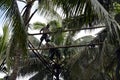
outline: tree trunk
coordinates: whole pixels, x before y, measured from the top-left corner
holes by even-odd
[[[20,55],[21,51],[19,50],[15,50],[15,54],[16,54],[14,61],[15,60],[14,66],[13,67],[13,71],[11,75],[8,80],[16,80],[19,70],[20,62]]]
[[[16,46],[15,52],[16,56],[14,58],[15,61],[13,67],[13,71],[11,75],[8,79],[9,80],[16,80],[16,79],[18,75],[20,63],[20,58],[23,53],[23,52],[19,46],[18,45],[20,45],[20,43],[16,43],[19,44],[17,45]],[[28,2],[22,17],[23,17],[24,23],[25,24],[27,24],[27,23],[29,19],[32,6],[35,1],[36,0],[31,0],[33,1]],[[25,29],[27,33],[28,27],[28,25],[26,25]]]
[[[30,14],[32,6],[35,1],[36,0],[32,0],[32,1],[27,2],[26,8],[23,14],[23,19],[26,27],[25,28],[26,31],[28,31],[28,25],[29,27],[28,21],[30,17]]]

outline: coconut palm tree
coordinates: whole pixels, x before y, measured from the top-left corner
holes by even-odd
[[[8,67],[10,70],[10,65],[13,65],[11,64],[13,63],[9,63],[12,62],[16,64],[13,64],[14,66],[12,67],[13,71],[10,77],[10,80],[15,80],[17,76],[19,69],[19,67],[17,67],[21,64],[19,64],[20,58],[21,55],[23,59],[25,56],[26,58],[27,52],[26,48],[27,46],[27,35],[28,25],[30,20],[37,10],[37,8],[30,16],[32,5],[33,7],[33,2],[34,4],[35,0],[18,0],[19,1],[24,2],[25,4],[25,8],[24,6],[23,11],[22,13],[24,14],[20,14],[20,12],[18,6],[17,0],[15,0],[14,1],[10,0],[6,0],[8,1],[0,1],[0,10],[2,11],[1,15],[3,15],[5,19],[5,22],[6,20],[9,24],[9,25],[12,29],[12,35],[7,51],[7,55],[9,55],[8,60],[7,58]],[[40,0],[38,0],[39,4],[42,4],[44,3],[43,8],[40,6],[43,6],[41,5],[38,7],[41,7],[41,11],[46,8],[47,11],[48,9],[45,5],[48,5],[46,4],[45,3],[47,2],[45,1],[40,2]],[[11,57],[15,57],[13,58],[11,60]],[[50,6],[49,10],[50,8],[52,9]],[[9,54],[10,53],[12,54]]]
[[[88,27],[92,27],[92,25],[100,23],[107,25],[107,27],[106,27],[108,31],[107,33],[107,37],[106,37],[110,42],[110,43],[114,45],[114,42],[118,42],[119,44],[119,25],[114,19],[105,9],[100,3],[98,0],[77,0],[73,1],[69,0],[53,0],[49,1],[45,0],[44,1],[38,0],[40,6],[39,7],[41,13],[49,15],[51,11],[55,13],[54,10],[57,6],[58,7],[62,8],[64,17],[66,18],[66,20],[64,24],[66,26],[62,27],[65,29],[66,27],[69,28],[69,27],[71,28],[77,23],[76,27],[77,26],[79,26],[79,28],[83,27],[87,27],[85,25]],[[26,4],[26,5],[23,10],[23,14],[21,16],[19,9],[18,10],[18,5],[16,0],[9,0],[3,1],[4,0],[0,1],[0,9],[5,17],[5,19],[11,24],[9,24],[12,28],[12,35],[7,52],[8,53],[6,54],[11,53],[13,54],[8,54],[13,57],[15,57],[11,59],[10,56],[8,59],[12,62],[14,62],[13,72],[11,76],[11,80],[15,80],[18,72],[19,70],[18,66],[19,66],[20,57],[18,56],[27,57],[24,55],[27,55],[26,49],[27,39],[27,35],[28,25],[30,20],[37,10],[36,8],[35,12],[34,10],[32,15],[30,15],[30,11],[35,1],[36,0],[26,0],[24,1],[20,0]],[[111,38],[116,38],[113,40],[111,40]],[[118,46],[118,44],[115,44],[115,46]],[[71,27],[70,25],[71,23]],[[8,65],[10,65],[9,63]]]
[[[86,52],[86,49],[89,51],[88,49],[90,48],[88,46],[87,48],[69,48],[61,49],[63,53],[62,54],[64,57],[65,55],[65,60],[62,61],[62,66],[63,64],[62,68],[63,72],[61,74],[64,78],[64,79],[68,80],[72,79],[70,80],[78,79],[75,76],[76,75],[78,77],[79,79],[80,74],[82,76],[81,74],[85,74],[86,73],[83,73],[79,74],[74,72],[74,69],[79,66],[75,64],[77,61],[82,60],[80,57],[84,57],[85,57],[85,58],[83,58],[83,62],[82,62],[85,66],[89,64],[84,62],[86,61],[84,61],[85,59],[86,58],[89,56],[95,57],[97,56],[98,58],[98,55],[89,55],[94,53],[89,52],[91,54],[87,55],[89,53],[85,52],[82,52],[85,50]],[[46,77],[48,79],[52,80],[52,76],[53,77],[51,73],[45,68],[44,67],[42,63],[34,57],[34,59],[32,56],[28,62],[28,65],[26,65],[22,68],[21,72],[23,76],[24,75],[28,73],[35,72],[37,72],[35,76],[33,76],[30,80],[44,79]],[[76,44],[74,43],[78,44],[80,43],[84,45],[85,44],[90,43],[91,39],[92,41],[94,37],[92,37],[90,36],[81,38],[75,41],[72,37],[74,36],[70,34],[72,33],[66,34],[67,33],[63,33],[64,35],[63,34],[62,36],[60,32],[59,34],[59,31],[55,34],[51,34],[51,40],[58,45],[73,45],[73,43]],[[60,30],[60,29],[59,25],[57,28],[58,23],[57,25],[55,21],[51,21],[50,24],[51,24],[51,28],[53,29],[50,29],[55,31],[59,30]],[[44,55],[47,57],[48,57],[48,54],[48,53],[49,52],[43,51],[42,55],[43,53],[43,57]],[[97,52],[99,51],[95,49],[97,49],[98,48],[95,48],[91,50],[95,50]],[[95,70],[97,69],[93,70],[93,72],[98,73]],[[95,62],[96,60],[96,58],[92,61]],[[104,36],[103,32],[102,31],[102,36]],[[85,55],[81,53],[86,53],[86,55]],[[85,79],[85,77],[84,77],[80,79]],[[88,77],[88,80],[91,78],[89,77]],[[91,76],[96,76],[97,75],[93,75]],[[61,35],[61,38],[60,36],[57,35]],[[64,36],[69,35],[66,37]],[[48,62],[48,58],[45,58],[47,59]],[[64,64],[68,63],[67,64],[67,65]],[[38,27],[38,22],[37,25]],[[83,41],[80,40],[82,39]],[[63,42],[64,40],[64,44]],[[46,56],[45,54],[46,54],[47,54]],[[99,61],[98,59],[97,61]],[[93,67],[95,67],[94,65]],[[89,72],[91,72],[90,70]],[[42,76],[41,74],[42,72]],[[74,74],[75,74],[75,75],[72,75]],[[88,75],[90,76],[92,75]],[[70,57],[67,57],[68,56]],[[91,63],[92,65],[92,62]],[[34,67],[35,66],[37,67]],[[77,67],[74,67],[75,66]],[[81,67],[80,68],[81,70]],[[72,72],[69,72],[70,71]],[[87,72],[86,74],[87,75]]]

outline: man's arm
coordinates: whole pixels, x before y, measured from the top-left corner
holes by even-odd
[[[40,28],[40,34],[42,30],[43,32],[43,27],[41,30]]]

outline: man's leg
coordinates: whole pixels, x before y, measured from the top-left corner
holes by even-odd
[[[44,40],[44,36],[43,36],[40,38],[40,42],[38,47],[39,49],[41,45],[43,40]]]
[[[53,59],[55,53],[53,48],[52,47],[49,51],[49,56],[50,60],[54,60]]]
[[[45,40],[46,42],[50,42],[50,40],[47,34],[46,35]]]
[[[60,61],[61,55],[60,53],[61,53],[59,49],[54,50],[56,51],[56,56]]]

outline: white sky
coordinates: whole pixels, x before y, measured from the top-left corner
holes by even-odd
[[[6,75],[4,73],[0,72],[0,78],[2,78]]]

